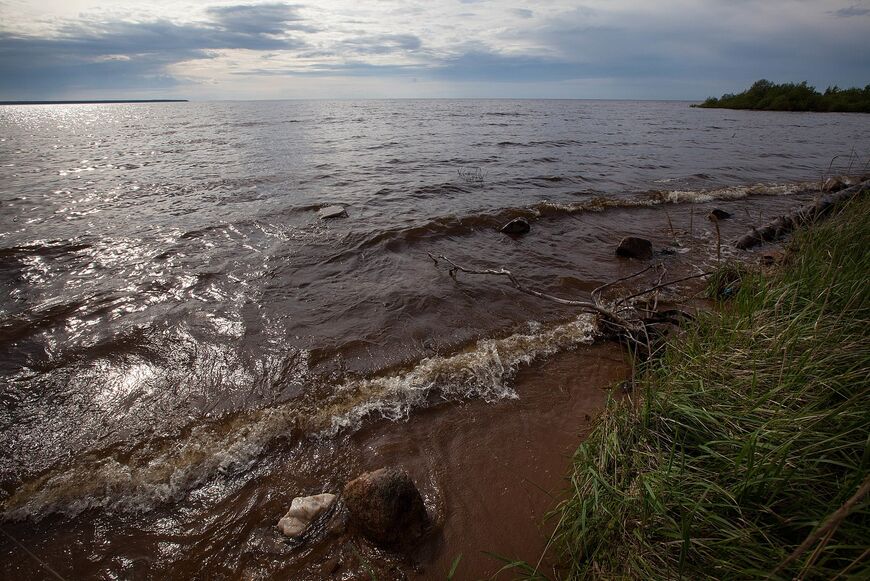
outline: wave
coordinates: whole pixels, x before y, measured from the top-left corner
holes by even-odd
[[[409,368],[370,378],[351,378],[331,391],[327,397],[301,396],[300,400],[192,427],[179,437],[150,441],[130,454],[91,453],[66,466],[59,467],[24,483],[2,503],[2,520],[40,519],[53,512],[73,517],[88,509],[147,511],[160,504],[182,499],[189,490],[214,478],[244,474],[250,471],[269,446],[283,439],[295,442],[307,438],[329,438],[358,429],[366,419],[379,417],[394,421],[406,420],[413,410],[438,401],[455,401],[477,398],[491,402],[518,397],[509,382],[520,367],[542,358],[592,342],[597,334],[596,318],[583,314],[570,322],[546,327],[530,322],[528,332],[518,332],[503,338],[482,339],[465,350],[450,355],[425,358]],[[306,393],[317,393],[316,386]]]
[[[586,212],[601,212],[609,209],[651,207],[664,204],[703,203],[718,200],[734,200],[756,195],[778,196],[804,192],[819,187],[812,184],[801,183],[785,185],[768,185],[736,186],[705,190],[659,190],[643,192],[627,197],[606,197],[580,192],[586,198],[576,202],[564,202],[544,201],[529,206],[506,208],[460,216],[452,215],[440,216],[423,223],[407,227],[365,232],[348,233],[343,246],[347,249],[331,257],[330,262],[343,259],[347,255],[382,244],[390,249],[403,245],[412,245],[425,239],[467,235],[479,230],[498,229],[511,220],[518,218],[532,220],[549,217],[568,216]]]

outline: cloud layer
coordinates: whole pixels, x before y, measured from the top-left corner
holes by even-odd
[[[189,96],[202,98],[452,96],[482,96],[628,98],[697,98],[737,89],[760,77],[844,86],[868,84],[870,73],[865,56],[870,53],[870,7],[867,2],[784,0],[664,0],[654,3],[635,0],[592,0],[586,5],[558,0],[531,3],[477,0],[351,2],[224,4],[202,2],[186,5],[160,0],[147,5],[119,0],[103,8],[97,0],[46,0],[40,4],[11,0],[0,2],[0,99],[105,98],[131,96]]]

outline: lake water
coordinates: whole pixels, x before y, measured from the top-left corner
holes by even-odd
[[[316,578],[310,549],[283,545],[270,527],[294,495],[334,489],[368,463],[361,429],[417,433],[435,410],[472,401],[481,416],[497,422],[485,407],[523,398],[515,374],[593,342],[594,320],[514,291],[503,280],[460,276],[456,282],[427,255],[444,255],[468,266],[510,268],[529,285],[559,296],[586,298],[594,287],[637,270],[641,264],[614,258],[613,247],[626,234],[644,235],[661,248],[679,238],[680,251],[660,258],[675,275],[697,270],[715,258],[715,232],[704,216],[715,205],[735,213],[720,234],[727,239],[809,197],[800,193],[830,173],[866,173],[870,143],[870,115],[767,113],[692,108],[682,102],[456,100],[392,101],[293,101],[0,107],[0,489],[4,529],[67,577],[131,578],[144,568],[153,579],[169,574]],[[431,510],[445,512],[445,486],[415,451],[391,444],[389,460],[418,466]],[[3,576],[46,575],[10,538],[0,537]],[[529,219],[533,231],[516,239],[497,230],[515,216]],[[317,210],[333,204],[346,207],[347,217],[321,221]]]

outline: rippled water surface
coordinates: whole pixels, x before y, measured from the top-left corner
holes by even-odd
[[[791,195],[827,173],[863,170],[870,144],[870,116],[841,114],[767,113],[696,109],[678,102],[432,100],[428,101],[308,101],[0,107],[0,482],[5,522],[34,522],[57,533],[53,541],[79,546],[73,570],[111,577],[129,575],[135,555],[106,550],[106,536],[128,527],[152,541],[137,547],[157,571],[196,571],[240,575],[246,560],[214,556],[221,544],[231,541],[267,553],[273,539],[242,516],[262,507],[278,462],[297,462],[295,488],[301,493],[348,476],[347,460],[339,451],[367,419],[406,420],[410,412],[446,401],[497,401],[519,397],[512,380],[518,368],[591,342],[595,326],[569,309],[516,294],[499,279],[452,279],[427,256],[432,252],[477,266],[509,266],[529,284],[558,295],[582,297],[602,283],[636,270],[638,265],[614,259],[613,246],[622,236],[640,232],[662,247],[681,235],[684,252],[664,258],[675,272],[690,270],[711,257],[714,232],[702,216],[715,203],[736,213],[722,235],[735,235],[765,215],[783,211],[807,196]],[[519,215],[532,221],[532,233],[516,240],[497,232],[502,223]],[[346,207],[348,217],[321,221],[317,210],[334,203]],[[195,556],[178,547],[207,531],[212,538]],[[231,532],[217,533],[216,521],[226,522]],[[286,570],[265,565],[263,576]],[[3,544],[5,559],[19,550]]]

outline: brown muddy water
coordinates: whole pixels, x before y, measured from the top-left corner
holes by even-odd
[[[426,254],[443,254],[472,267],[509,267],[528,285],[559,296],[588,298],[590,290],[647,264],[614,257],[614,245],[628,234],[652,239],[670,278],[700,272],[716,262],[716,232],[704,216],[715,206],[735,214],[720,225],[724,242],[814,196],[802,191],[828,169],[845,172],[862,164],[850,150],[868,150],[870,123],[866,116],[765,113],[689,109],[685,103],[550,101],[369,101],[0,107],[0,345],[0,432],[0,578],[93,579],[236,578],[364,579],[369,566],[382,578],[443,579],[453,559],[462,554],[458,579],[485,577],[501,567],[487,552],[538,561],[551,529],[542,516],[556,504],[573,450],[627,365],[618,346],[597,341],[594,319],[516,292],[502,280],[460,275],[456,282]],[[382,552],[357,538],[320,529],[302,545],[283,540],[274,526],[294,496],[337,490],[362,471],[389,465],[404,466],[418,483],[439,530],[410,557]],[[530,234],[509,239],[496,228],[517,215],[532,221]],[[321,222],[316,210],[331,203],[347,206],[347,218]]]

